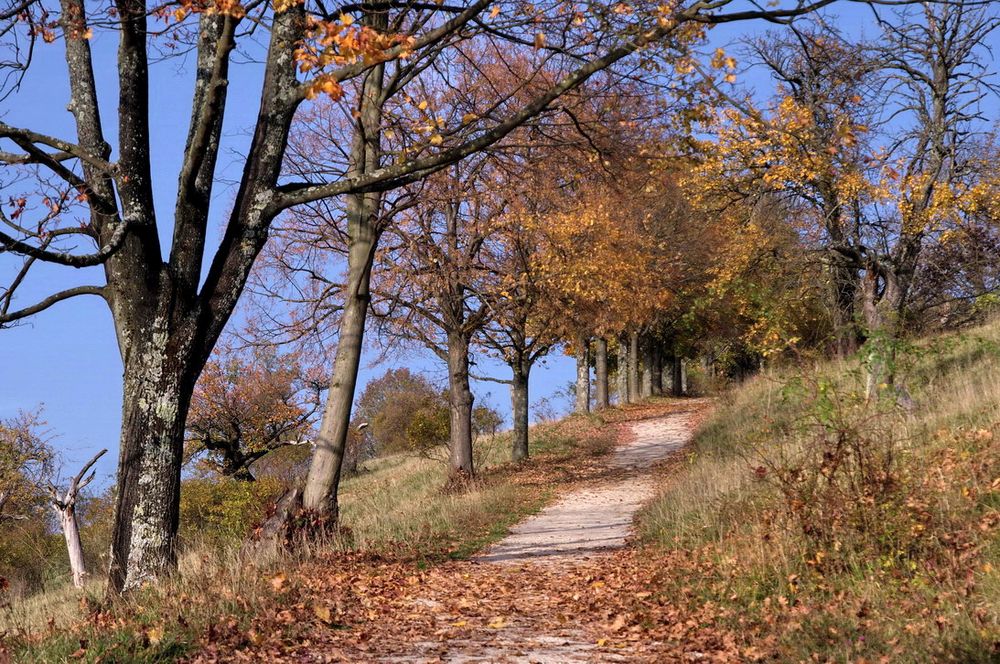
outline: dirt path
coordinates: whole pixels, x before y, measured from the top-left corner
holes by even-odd
[[[378,658],[382,662],[447,662],[451,664],[514,662],[529,664],[557,664],[575,662],[614,662],[663,661],[663,644],[624,638],[613,652],[604,646],[607,639],[595,638],[594,627],[564,604],[568,588],[572,599],[586,601],[585,595],[628,591],[630,580],[614,578],[612,556],[626,545],[636,511],[656,494],[653,467],[689,442],[697,415],[706,404],[694,400],[678,411],[665,416],[630,424],[632,437],[615,451],[609,460],[610,474],[592,484],[575,489],[544,510],[512,528],[509,536],[482,554],[423,587],[425,591],[410,601],[411,610],[436,615],[435,628],[422,639],[409,640],[407,654]],[[600,628],[615,633],[617,617],[606,615]]]
[[[713,629],[709,618],[663,594],[658,575],[667,570],[685,570],[681,574],[698,574],[697,564],[680,554],[669,561],[627,544],[636,511],[652,498],[670,466],[658,471],[656,466],[687,444],[708,403],[700,399],[664,404],[658,416],[613,426],[627,427],[618,448],[601,463],[595,458],[585,474],[558,501],[512,528],[509,536],[473,559],[423,565],[405,561],[379,561],[374,575],[369,561],[315,560],[295,575],[297,604],[277,606],[261,624],[302,625],[301,631],[243,632],[232,626],[241,648],[233,653],[215,641],[196,661],[355,662],[481,664],[489,663],[558,664],[580,662],[641,662],[734,661],[739,655],[733,640]],[[336,616],[355,616],[350,624],[337,624]]]
[[[654,496],[655,486],[650,471],[653,465],[683,447],[690,439],[693,410],[687,410],[664,417],[636,422],[631,425],[633,439],[618,448],[609,461],[610,467],[620,471],[617,476],[595,485],[575,490],[534,516],[512,528],[509,536],[473,561],[480,563],[519,564],[529,562],[560,564],[624,546],[631,529],[633,516],[642,505]]]

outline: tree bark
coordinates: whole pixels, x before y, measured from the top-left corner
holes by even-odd
[[[512,409],[513,427],[512,460],[516,462],[529,458],[529,373],[530,367],[523,368],[515,366],[510,388]]]
[[[628,373],[629,375],[629,353],[627,336],[622,335],[618,340],[617,376],[618,404],[621,405],[630,402]]]
[[[71,505],[60,512],[60,522],[66,543],[73,580],[73,585],[77,588],[83,588],[86,572],[86,568],[75,509],[75,505]]]
[[[589,348],[588,339],[583,336],[578,336],[576,343],[577,347],[576,358],[576,387],[575,412],[578,414],[584,414],[590,412],[590,381],[589,358]]]
[[[640,351],[642,366],[640,391],[643,398],[648,398],[652,396],[653,392],[653,356],[651,340],[649,337],[644,337],[640,346]]]
[[[152,343],[140,346],[142,352],[133,351],[125,369],[122,430],[120,443],[119,474],[109,573],[109,590],[120,592],[132,590],[167,573],[176,563],[175,538],[179,520],[180,476],[182,460],[184,426],[196,372],[194,363],[166,342],[167,335],[154,333]]]
[[[662,381],[663,361],[662,347],[660,343],[654,343],[652,349],[653,360],[652,369],[652,395],[659,396],[663,394],[663,385]]]
[[[859,280],[858,271],[855,267],[838,262],[830,266],[833,306],[833,318],[835,341],[835,353],[838,358],[845,359],[855,353],[858,349],[861,335],[855,315],[855,302],[859,288]]]
[[[608,344],[606,338],[602,337],[596,339],[595,344],[595,369],[596,391],[596,409],[602,409],[608,408],[610,404],[609,397],[608,364]]]
[[[466,336],[456,333],[448,333],[448,349],[450,424],[450,468],[452,479],[467,480],[474,477],[473,456],[472,412],[474,398],[470,387],[469,370],[469,340]]]
[[[894,386],[897,343],[903,333],[903,323],[910,289],[921,250],[921,235],[910,235],[899,239],[896,251],[891,259],[883,261],[874,260],[866,267],[862,283],[863,311],[867,328],[866,357],[868,365],[867,397],[874,397],[882,388]]]
[[[672,371],[672,390],[673,396],[678,397],[684,396],[683,365],[683,359],[678,355],[674,354],[671,359]]]
[[[348,196],[349,225],[353,227],[350,237],[348,276],[348,286],[342,314],[332,376],[321,424],[303,492],[303,507],[335,522],[338,517],[338,491],[363,347],[364,330],[370,301],[370,283],[372,264],[377,238],[371,205],[365,200],[366,196]]]
[[[324,516],[331,523],[339,518],[338,493],[363,347],[365,325],[371,298],[370,289],[372,265],[379,238],[378,219],[382,199],[378,192],[370,192],[345,196],[349,240],[348,255],[348,280],[330,386],[321,424],[302,496],[303,507]],[[378,169],[381,157],[381,98],[384,85],[384,65],[378,65],[371,70],[364,81],[359,101],[359,110],[353,135],[349,175],[356,176]],[[363,22],[383,29],[388,18],[385,12],[364,15]]]
[[[639,335],[637,331],[633,331],[629,335],[628,370],[628,394],[630,403],[634,403],[639,401],[640,397],[639,363]]]

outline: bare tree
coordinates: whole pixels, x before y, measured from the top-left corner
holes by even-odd
[[[90,459],[70,481],[66,491],[60,496],[59,490],[53,485],[49,483],[50,502],[59,519],[60,526],[65,538],[73,580],[74,587],[82,588],[86,574],[85,562],[76,511],[77,500],[81,491],[93,481],[96,472],[86,475],[91,468],[108,450],[103,449]]]

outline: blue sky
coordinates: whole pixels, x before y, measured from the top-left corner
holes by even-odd
[[[58,305],[18,327],[0,331],[0,418],[41,405],[68,472],[74,470],[102,446],[112,450],[97,467],[105,483],[113,476],[116,464],[121,401],[121,364],[108,308],[98,298],[78,298]],[[170,229],[169,217],[189,118],[193,70],[192,58],[178,57],[161,62],[153,68],[151,92],[155,193],[164,247],[168,247]],[[7,100],[1,112],[4,121],[15,126],[28,126],[53,135],[73,137],[71,117],[66,108],[68,97],[61,44],[41,45],[22,91]],[[235,181],[242,163],[238,156],[247,142],[246,136],[258,105],[260,67],[257,63],[233,66],[229,110],[224,131],[225,147],[219,162],[219,178]],[[115,52],[117,45],[114,35],[98,32],[93,42],[98,83],[105,107],[103,119],[110,143],[115,144],[116,101]],[[22,306],[52,292],[79,283],[103,283],[99,270],[75,271],[60,267],[39,266],[17,299]],[[534,372],[532,383],[533,399],[548,397],[571,382],[574,372],[571,359],[555,354]],[[713,45],[723,45],[750,32],[768,28],[764,25],[731,24],[713,30]],[[505,386],[485,382],[475,386],[477,394],[507,413],[509,407]],[[840,24],[849,31],[860,31],[871,21],[867,9],[847,5]],[[403,364],[429,372],[434,379],[444,378],[443,367],[425,354],[411,354]],[[218,212],[227,208],[233,192],[230,185],[220,185],[216,191],[214,232],[218,230]],[[0,283],[8,283],[15,263],[7,256],[0,260]],[[361,384],[384,371],[387,365],[373,367],[363,366]],[[490,367],[484,357],[479,369],[506,378],[505,367]],[[769,82],[756,81],[752,72],[744,82],[768,91]]]

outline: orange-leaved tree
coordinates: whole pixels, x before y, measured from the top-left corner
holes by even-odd
[[[267,454],[289,445],[309,445],[314,443],[316,418],[321,408],[328,377],[309,363],[303,352],[282,352],[263,344],[241,349],[231,344],[222,344],[208,362],[195,389],[187,422],[186,457],[208,466],[225,476],[239,480],[254,481],[252,465]]]

